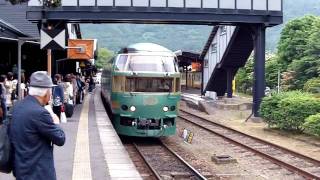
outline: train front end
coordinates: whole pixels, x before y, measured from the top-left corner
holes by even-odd
[[[113,115],[113,124],[118,134],[129,136],[148,137],[157,137],[174,135],[176,132],[176,121],[180,98],[180,74],[177,65],[175,56],[171,53],[167,52],[139,52],[135,53],[131,53],[119,54],[115,61],[114,66],[115,68],[113,72],[112,79],[111,107]]]

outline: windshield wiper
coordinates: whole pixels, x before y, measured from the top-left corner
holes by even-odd
[[[168,71],[166,67],[163,59],[161,59],[162,63],[162,65],[166,73],[166,76],[168,76]]]
[[[131,60],[129,62],[129,66],[128,64],[130,71],[131,69],[131,72],[134,76],[136,74],[133,69],[132,67]]]
[[[132,96],[134,96],[132,92],[132,88],[133,89],[131,85],[131,81],[130,83],[130,87],[129,94]],[[135,81],[135,78],[132,79]],[[134,85],[135,87],[135,82]]]

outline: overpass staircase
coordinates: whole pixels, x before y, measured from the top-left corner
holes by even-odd
[[[229,70],[233,79],[239,69],[245,65],[254,47],[253,43],[253,39],[251,30],[247,27],[241,26],[237,26],[234,31],[229,42],[225,51],[219,63],[218,62],[212,72],[206,87],[205,86],[204,92],[209,91],[213,91],[217,93],[217,96],[224,96],[227,90],[228,76],[228,72]],[[214,36],[220,36],[217,32]]]

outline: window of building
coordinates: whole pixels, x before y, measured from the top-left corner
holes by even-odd
[[[204,67],[208,67],[208,59],[204,59]]]
[[[225,35],[227,31],[227,26],[221,26],[221,35]]]
[[[74,25],[71,25],[71,31],[74,35],[75,33],[75,29]]]
[[[213,43],[211,46],[211,53],[216,53],[217,51],[217,43]]]

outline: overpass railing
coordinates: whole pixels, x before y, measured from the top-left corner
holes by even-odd
[[[169,8],[193,8],[216,9],[222,9],[245,10],[251,10],[274,11],[283,11],[283,0],[62,0],[61,5],[64,6],[98,6],[121,7],[155,7],[160,8],[158,7]],[[27,6],[42,6],[42,3],[38,0],[30,0]]]

